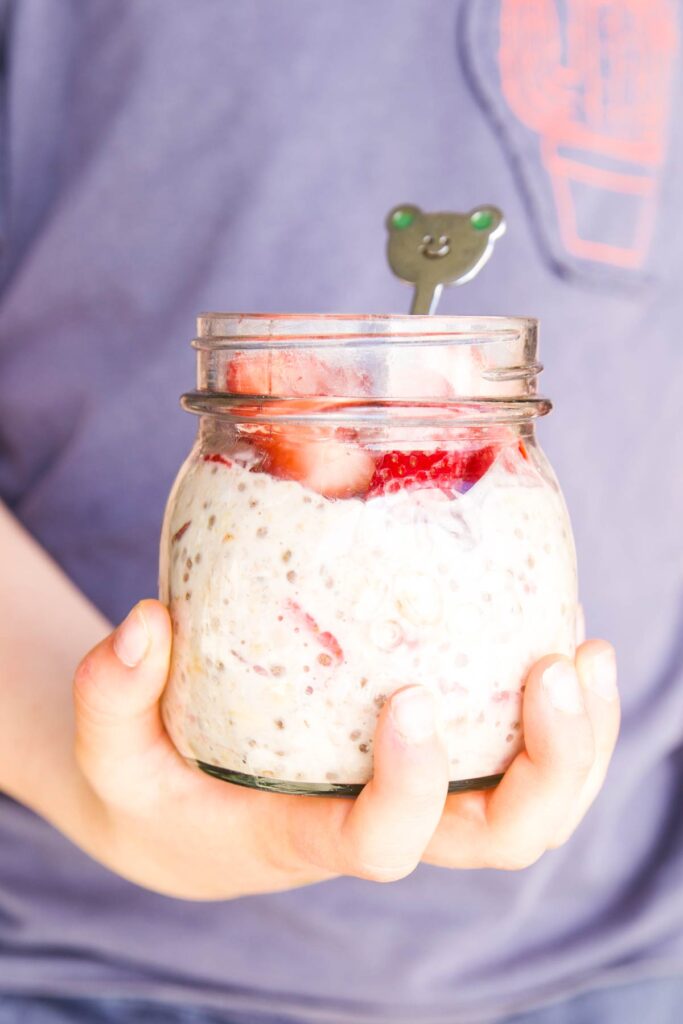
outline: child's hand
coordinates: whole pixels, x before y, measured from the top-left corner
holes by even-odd
[[[122,627],[96,647],[81,664],[76,675],[77,756],[82,770],[102,806],[92,847],[95,856],[118,873],[146,887],[173,896],[197,899],[220,899],[291,888],[345,874],[386,882],[407,876],[421,860],[449,867],[524,867],[570,836],[602,784],[618,731],[619,716],[612,647],[600,640],[581,645],[575,670],[568,660],[550,656],[535,666],[528,678],[523,711],[527,750],[516,758],[497,790],[447,796],[448,766],[446,753],[435,729],[433,699],[425,688],[413,685],[395,693],[382,709],[375,738],[375,775],[357,799],[292,797],[233,786],[210,777],[189,766],[175,750],[163,727],[158,706],[168,673],[171,629],[167,612],[159,602],[146,601],[135,608]]]

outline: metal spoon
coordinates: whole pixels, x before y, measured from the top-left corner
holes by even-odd
[[[498,208],[488,205],[480,206],[467,213],[440,212],[427,214],[413,204],[402,204],[390,210],[386,222],[388,233],[387,257],[392,271],[398,278],[416,286],[410,313],[415,314],[434,314],[445,284],[464,284],[475,276],[490,257],[495,242],[505,231],[504,215]]]

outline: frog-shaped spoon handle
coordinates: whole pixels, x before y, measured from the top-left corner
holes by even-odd
[[[464,214],[447,212],[425,213],[415,205],[403,204],[391,210],[385,222],[389,233],[387,250],[388,260],[393,273],[402,280],[415,285],[411,314],[434,314],[445,284],[463,284],[474,277],[492,254],[494,242],[505,232],[505,222],[502,212],[494,206],[484,205]]]

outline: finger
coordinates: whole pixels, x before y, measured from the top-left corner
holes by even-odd
[[[410,686],[396,692],[385,705],[379,718],[374,741],[374,775],[355,801],[337,802],[333,808],[327,802],[326,815],[321,821],[320,810],[308,802],[296,816],[299,848],[304,849],[309,860],[336,873],[353,875],[377,881],[392,881],[406,876],[416,867],[440,819],[447,794],[448,782],[448,761],[445,748],[438,732],[434,696],[422,686]]]
[[[546,658],[533,667],[527,680],[523,710],[525,750],[511,765],[500,787],[490,797],[487,817],[490,833],[490,855],[493,862],[511,857],[512,865],[532,863],[546,850],[559,830],[567,820],[576,821],[576,811],[584,785],[595,761],[595,745],[593,732],[575,665],[567,658]]]
[[[523,868],[535,862],[546,849],[567,819],[575,820],[574,812],[595,759],[593,731],[583,698],[583,694],[573,662],[564,657],[550,656],[537,663],[527,677],[523,709],[526,748],[515,758],[496,790],[450,797],[441,823],[427,851],[428,862],[450,867],[485,866],[508,869]]]
[[[576,820],[565,824],[554,837],[552,848],[562,845],[585,815],[603,785],[618,736],[620,724],[620,706],[617,685],[617,669],[615,652],[610,644],[602,640],[591,640],[581,645],[576,654],[576,665],[583,692],[584,701],[593,731],[595,747],[595,761],[584,786],[576,812]]]
[[[79,760],[103,777],[109,773],[120,776],[126,764],[139,760],[165,735],[159,711],[159,699],[167,679],[171,644],[171,627],[167,609],[157,601],[148,600],[136,605],[121,625],[86,656],[77,669],[74,681],[74,695],[76,714],[76,747]]]

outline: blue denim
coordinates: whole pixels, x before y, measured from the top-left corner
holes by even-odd
[[[18,997],[0,997],[0,1024],[230,1024],[228,1018],[219,1018],[192,1007],[180,1007],[148,1002],[112,999],[73,999]]]
[[[683,977],[657,979],[593,991],[532,1012],[502,1019],[491,1020],[488,1024],[645,1024],[679,1024],[683,1017]],[[0,997],[0,1024],[232,1024],[229,1017],[191,1007],[183,1007],[129,1000],[55,999],[16,997]],[[254,1018],[254,1024],[266,1024],[264,1018]],[[267,1024],[280,1024],[273,1017]],[[417,1018],[413,1024],[421,1024]]]
[[[592,991],[562,1002],[551,1005],[527,1014],[516,1015],[501,1021],[491,1021],[490,1024],[679,1024],[683,1018],[683,976],[650,980]]]

